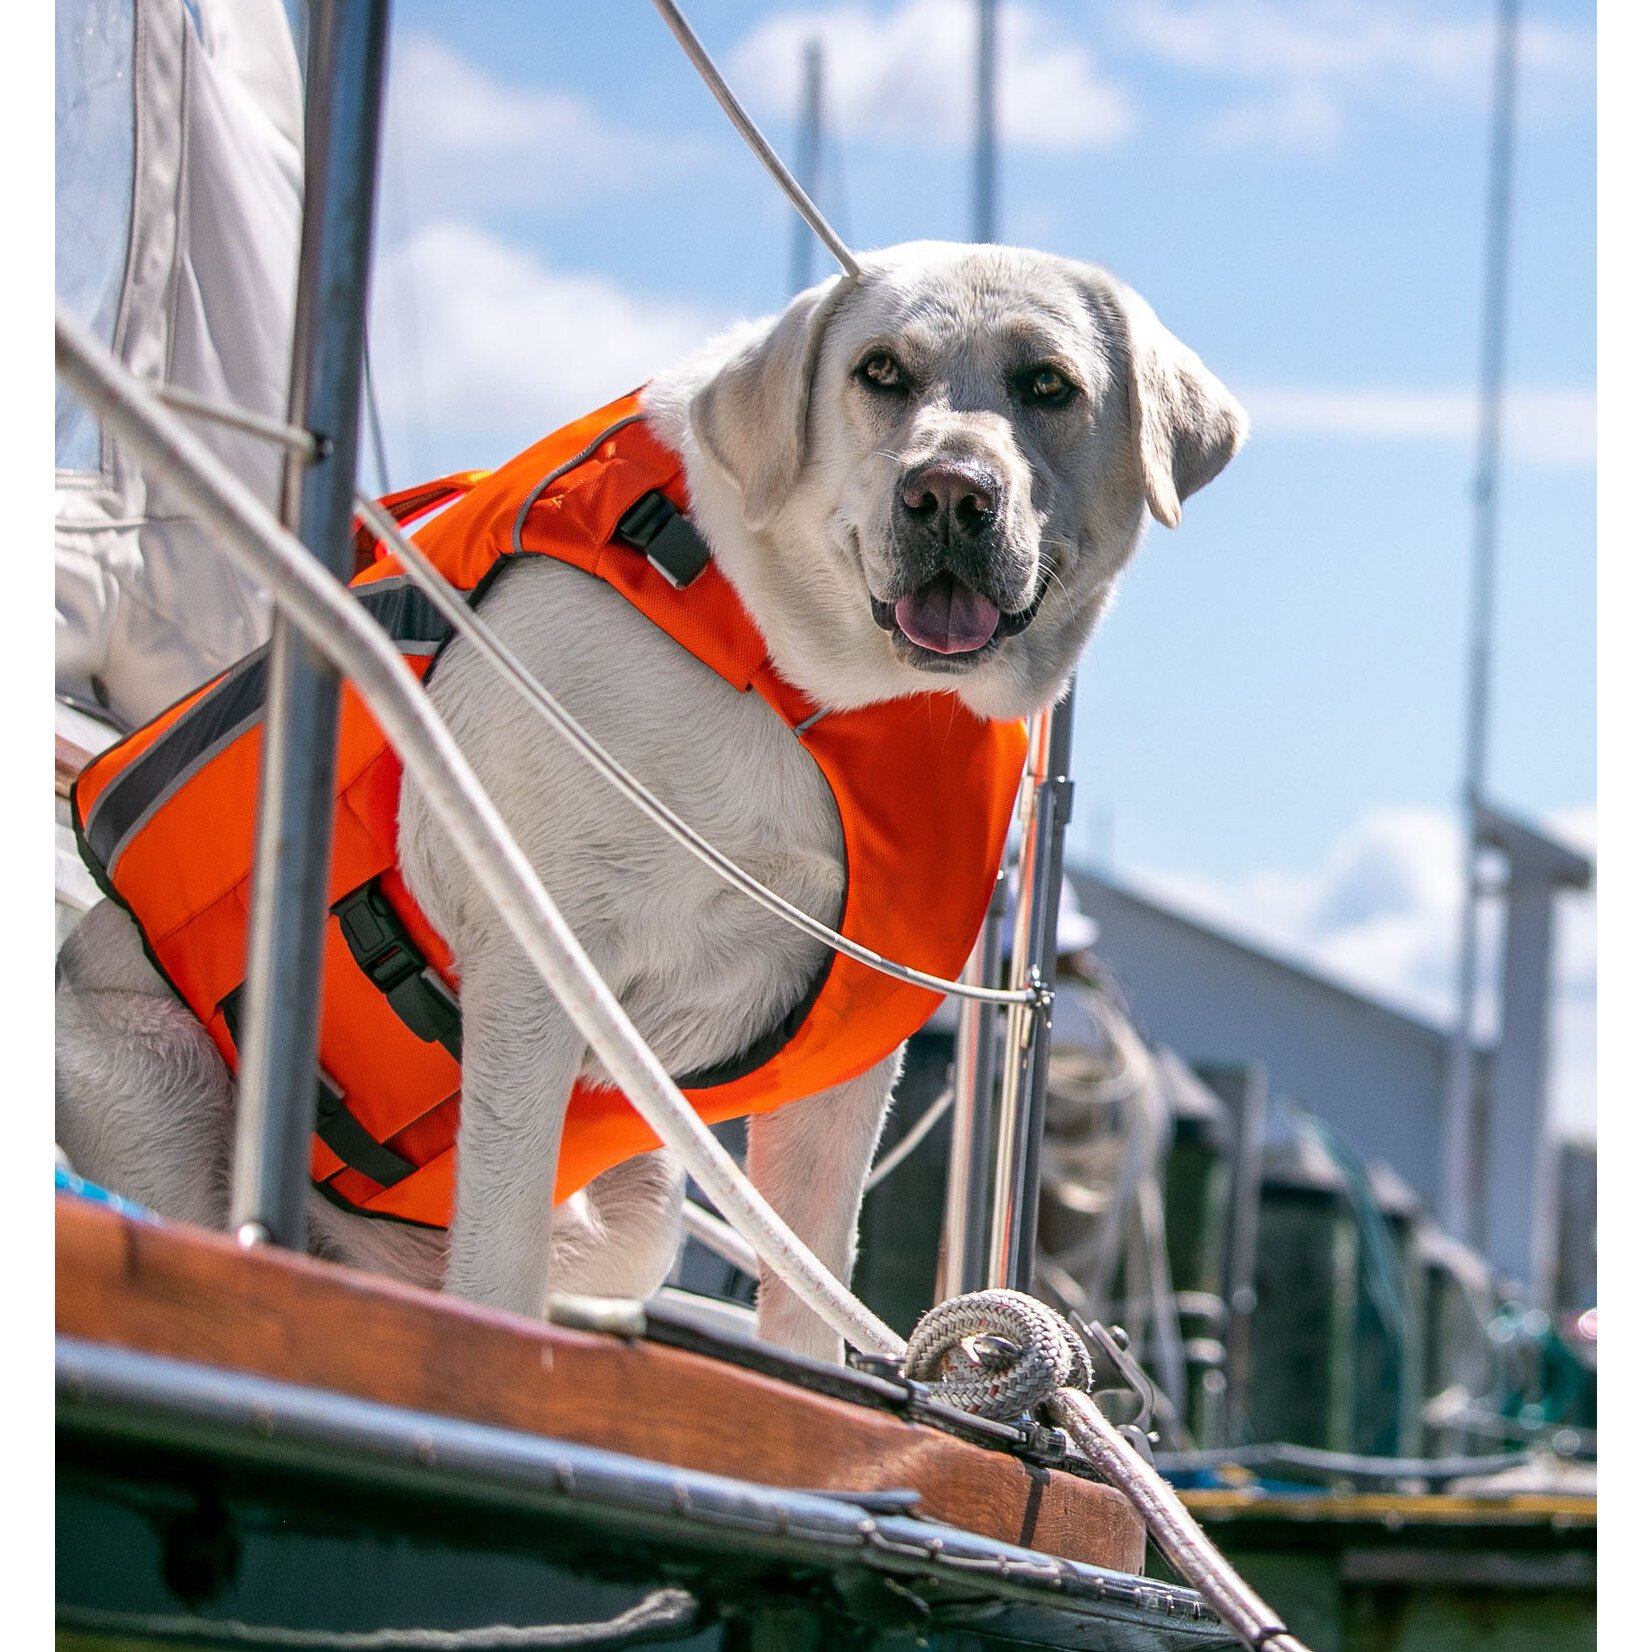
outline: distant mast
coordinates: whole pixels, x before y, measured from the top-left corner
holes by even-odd
[[[1478,949],[1480,814],[1485,801],[1504,380],[1517,32],[1516,0],[1500,0],[1495,48],[1476,469],[1473,484],[1474,510],[1463,793],[1464,841],[1458,1016],[1446,1085],[1442,1175],[1442,1219],[1449,1232],[1477,1246],[1484,1243],[1486,1193],[1475,1110],[1474,1014],[1479,974]]]
[[[979,14],[976,92],[976,141],[973,200],[973,239],[982,244],[996,239],[996,56],[997,0],[978,0]]]
[[[805,44],[803,52],[803,93],[795,177],[810,199],[818,200],[821,170],[823,111],[823,46],[816,37]],[[812,284],[816,237],[808,223],[799,217],[794,226],[789,293],[796,294]]]

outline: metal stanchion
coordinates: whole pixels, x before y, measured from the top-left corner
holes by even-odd
[[[246,987],[243,1000],[231,1224],[243,1242],[304,1246],[309,1144],[316,1105],[320,967],[326,908],[340,687],[338,674],[278,614],[270,643],[269,694],[264,730]],[[314,461],[289,460],[282,499],[282,517],[317,558],[345,580],[349,575],[367,281],[389,0],[319,0],[312,14],[306,89],[306,176],[288,420],[319,438]]]
[[[997,1007],[975,1000],[961,999],[955,1046],[952,1131],[945,1213],[935,1299],[937,1303],[987,1287],[987,1215],[991,1178],[998,1053],[1003,1016]],[[999,876],[977,944],[961,979],[976,985],[999,985],[1002,972],[1002,929],[1006,906],[1005,881]]]
[[[1030,1288],[1035,1254],[1040,1152],[1043,1136],[1064,833],[1071,810],[1070,766],[1074,689],[1070,686],[1064,699],[1034,720],[1028,767],[1029,790],[1023,804],[1018,889],[1011,944],[1011,982],[1037,985],[1043,995],[1038,1003],[1014,1006],[1008,1014],[990,1217],[988,1264],[989,1284],[1025,1291]]]

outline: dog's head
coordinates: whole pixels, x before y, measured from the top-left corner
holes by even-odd
[[[864,280],[833,279],[797,297],[780,317],[725,340],[659,400],[686,402],[686,453],[697,518],[768,638],[778,667],[827,704],[845,706],[927,689],[950,688],[983,716],[1022,716],[1059,694],[1150,513],[1169,527],[1179,522],[1182,500],[1216,476],[1242,443],[1247,420],[1233,398],[1134,292],[1092,266],[1016,249],[917,242],[866,257]]]

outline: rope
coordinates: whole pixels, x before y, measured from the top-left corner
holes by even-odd
[[[1089,1388],[1094,1377],[1089,1354],[1074,1330],[1043,1303],[1015,1291],[996,1289],[961,1295],[939,1305],[920,1318],[908,1346],[904,1369],[908,1378],[933,1384],[942,1402],[997,1421],[1012,1421],[1066,1387]]]
[[[487,1652],[508,1648],[520,1652],[540,1652],[573,1647],[612,1648],[641,1644],[687,1628],[698,1617],[698,1600],[684,1589],[658,1588],[615,1617],[595,1622],[520,1626],[501,1624],[454,1630],[394,1627],[368,1631],[341,1631],[248,1624],[231,1619],[121,1612],[63,1605],[57,1612],[58,1626],[102,1636],[140,1636],[172,1642],[218,1646],[228,1644],[291,1648],[298,1652]]]
[[[909,1379],[933,1383],[940,1401],[1003,1422],[1045,1405],[1083,1457],[1134,1505],[1159,1549],[1250,1652],[1308,1652],[1220,1554],[1160,1475],[1136,1452],[1087,1395],[1093,1372],[1087,1350],[1069,1325],[1046,1305],[1013,1290],[990,1290],[955,1298],[937,1306],[917,1322],[903,1368]]]

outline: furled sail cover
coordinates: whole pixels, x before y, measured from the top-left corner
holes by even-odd
[[[302,183],[302,93],[297,51],[283,0],[57,0],[56,134],[57,286],[59,299],[140,374],[271,415],[285,411]],[[256,647],[268,632],[268,601],[213,550],[209,529],[144,479],[74,399],[59,390],[56,422],[56,665],[59,696],[131,728]],[[202,424],[201,437],[259,496],[276,503],[280,460],[265,442]]]

